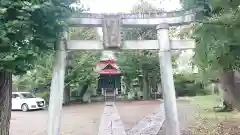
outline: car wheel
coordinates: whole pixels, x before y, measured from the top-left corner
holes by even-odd
[[[21,109],[23,112],[27,112],[29,109],[27,104],[23,104],[21,107]]]

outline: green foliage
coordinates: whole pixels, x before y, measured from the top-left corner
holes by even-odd
[[[211,91],[204,89],[204,84],[200,81],[198,81],[197,76],[197,74],[177,74],[175,75],[174,76],[175,83],[176,95],[179,96],[190,96],[205,95],[210,94],[209,92]]]
[[[81,91],[81,87],[88,81],[90,85],[89,86],[89,87],[94,88],[96,88],[98,75],[97,74],[93,69],[94,69],[100,57],[100,52],[80,51],[76,52],[69,52],[67,57],[68,63],[66,71],[65,82],[65,87],[70,87],[71,90],[74,90]],[[53,66],[52,64],[54,60],[53,59],[54,51],[48,51],[43,54],[39,55],[35,62],[34,66],[33,64],[33,69],[28,71],[28,73],[20,76],[14,81],[15,85],[16,86],[21,90],[34,90],[38,92],[45,91],[50,89],[51,80],[52,78]],[[95,33],[94,29],[71,28],[69,34],[70,32],[69,37],[71,39],[86,39],[86,40],[95,38]]]
[[[133,89],[133,85],[135,85],[136,81],[135,82],[136,79],[140,87],[140,90],[144,92],[143,96],[145,100],[150,98],[150,89],[156,87],[160,80],[158,53],[155,51],[149,51],[143,50],[145,51],[140,51],[122,52],[118,54],[118,64],[123,74],[123,80],[127,90],[128,93],[130,90],[134,91]],[[125,40],[156,40],[157,38],[157,32],[155,28],[133,28],[131,29],[124,29],[125,34],[124,37]],[[155,10],[157,9],[152,5],[146,2],[142,1],[141,2],[133,7],[132,12],[139,12],[144,13]]]
[[[75,89],[79,90],[86,81],[90,81],[91,87],[97,88],[96,87],[97,77],[98,75],[93,70],[100,56],[100,53],[96,52],[92,52],[85,51],[81,52],[74,52],[70,55],[72,55],[71,64],[69,68],[67,69],[65,81],[65,87],[69,86],[71,89],[75,90]],[[38,91],[42,89],[47,90],[45,89],[49,90],[50,88],[51,81],[52,77],[52,72],[53,66],[52,68],[53,54],[50,54],[50,53],[38,58],[35,65],[33,70],[29,70],[28,73],[20,76],[14,81],[16,86],[21,90],[32,90],[36,89]]]
[[[129,90],[136,84],[134,83],[140,84],[141,89],[150,89],[146,87],[148,86],[142,86],[144,85],[143,83],[144,79],[150,80],[154,82],[155,85],[160,82],[160,70],[158,56],[156,52],[144,51],[134,51],[136,52],[130,51],[132,52],[121,52],[118,56],[118,65],[119,65],[124,77],[123,80],[127,86],[126,87],[128,88],[125,88]]]
[[[67,86],[68,84],[71,88],[72,89],[78,89],[87,82],[92,86],[90,87],[96,88],[98,74],[93,70],[95,67],[100,58],[100,52],[95,52],[83,51],[81,52],[74,52],[72,58],[73,58],[71,61],[71,68],[69,68],[66,74],[66,78],[65,81]]]
[[[211,14],[199,23],[195,24],[191,29],[192,33],[192,38],[196,39],[196,49],[195,62],[203,73],[204,72],[219,71],[233,69],[239,69],[239,64],[240,41],[238,36],[239,34],[239,24],[240,16],[238,7],[240,3],[240,1],[236,0],[227,1],[215,0],[207,1],[207,3],[211,8]],[[191,7],[194,0],[185,0],[184,7]]]
[[[158,69],[159,71],[159,62],[158,57],[156,52],[154,53],[153,53],[146,51],[134,51],[136,52],[130,51],[132,52],[127,51],[126,52],[122,52],[118,54],[118,63],[121,69],[126,76],[131,76],[135,78],[143,75],[143,69],[148,70],[150,71],[148,72],[157,72]]]
[[[33,69],[28,71],[27,72],[26,74],[17,76],[18,78],[12,82],[17,86],[17,87],[20,91],[27,90],[28,90],[32,91],[36,89],[38,91],[37,89],[49,89],[52,77],[52,71],[53,55],[54,55],[53,51],[48,51],[50,52],[45,53],[45,55],[38,55],[37,61],[36,59],[33,66]]]
[[[69,87],[73,90],[76,90],[83,94],[80,95],[83,96],[89,87],[92,88],[96,89],[97,87],[97,80],[98,74],[93,70],[95,67],[100,58],[101,54],[100,52],[82,51],[78,51],[80,52],[74,52],[70,54],[69,53],[70,59],[69,57],[70,64],[66,74],[66,78],[65,81],[67,86],[71,86]],[[92,28],[71,28],[70,31],[70,37],[68,37],[72,40],[92,40],[96,39],[96,29]],[[87,89],[81,88],[86,85],[87,83]]]
[[[0,24],[0,69],[10,71],[16,74],[20,74],[24,73],[28,70],[33,68],[34,66],[33,62],[37,59],[37,57],[43,53],[46,53],[46,51],[54,49],[54,45],[57,39],[59,39],[60,33],[67,27],[66,21],[70,16],[72,12],[69,6],[73,1],[71,0],[54,0],[50,1],[46,0],[34,1],[15,1],[5,0],[1,1],[0,8],[1,9],[0,16],[1,19]]]
[[[150,97],[150,90],[152,89],[157,90],[157,84],[161,83],[160,82],[160,73],[159,60],[158,51],[152,51],[143,50],[139,51],[133,51],[129,52],[129,51],[122,52],[118,54],[118,63],[120,67],[123,74],[123,80],[125,84],[128,93],[131,89],[131,91],[134,92],[133,88],[136,82],[133,80],[137,80],[137,82],[139,87],[141,92],[142,90],[144,99],[149,99]],[[124,29],[125,34],[124,37],[125,40],[157,40],[157,32],[155,28],[134,28],[130,29]],[[146,13],[158,10],[158,12],[162,10],[158,9],[152,5],[147,2],[143,1],[141,1],[141,2],[133,7],[132,12],[137,12]],[[171,37],[175,37],[179,36],[179,32],[178,34],[175,29],[171,29],[170,31],[170,35]],[[176,59],[175,56],[174,59]]]
[[[237,7],[240,3],[238,0],[182,0],[181,2],[182,4],[184,9],[189,9],[199,6],[207,5],[210,9],[211,14],[213,14],[222,10],[222,9],[231,8],[237,8]]]
[[[41,92],[39,96],[45,100],[46,104],[50,103],[49,102],[50,96],[49,92],[42,92],[42,94]]]
[[[155,90],[157,85],[160,81],[160,75],[158,53],[157,51],[137,51],[133,52],[120,52],[118,55],[118,63],[123,73],[124,77],[124,81],[128,86],[128,90],[135,84],[134,80],[137,80],[137,82],[141,88],[141,91],[145,91],[149,92],[151,88]],[[100,54],[99,52],[82,51],[80,52],[69,52],[68,57],[69,63],[67,67],[65,82],[65,87],[70,87],[71,91],[79,91],[81,96],[86,92],[86,89],[82,87],[84,86],[88,88],[96,88],[98,74],[93,71],[93,69],[96,65],[99,60]],[[49,89],[50,84],[52,75],[52,69],[53,55],[54,51],[49,51],[42,53],[38,54],[34,64],[32,64],[33,70],[28,70],[29,73],[19,77],[16,81],[19,87],[23,85],[25,87],[22,89]],[[130,40],[134,40],[138,39],[143,40],[157,40],[156,28],[142,28],[140,29],[126,29],[125,39]],[[69,39],[76,40],[91,40],[96,39],[96,30],[92,28],[69,28]],[[140,5],[136,6],[133,11],[137,11],[146,12],[149,10],[156,10],[154,7],[145,3]],[[177,36],[173,31],[172,35]],[[149,93],[146,94],[150,95]]]
[[[70,27],[69,34],[70,32],[70,37],[68,37],[72,40],[92,40],[96,39],[96,29],[92,28],[86,28],[72,27],[71,29]]]

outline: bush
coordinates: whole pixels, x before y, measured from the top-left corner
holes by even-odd
[[[197,81],[195,74],[186,74],[188,75],[182,74],[178,74],[174,76],[175,80],[175,86],[176,92],[176,96],[192,96],[203,95],[207,95],[209,94],[209,90],[204,89],[204,84],[203,86],[202,82]]]
[[[44,92],[39,94],[41,98],[43,98],[45,101],[47,105],[49,102],[50,96],[49,92]]]

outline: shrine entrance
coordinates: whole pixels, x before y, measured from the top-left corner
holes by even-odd
[[[106,51],[102,53],[102,57],[100,59],[99,63],[97,63],[95,70],[95,71],[99,73],[98,84],[98,93],[101,93],[104,97],[105,102],[115,102],[116,100],[116,96],[120,94],[121,94],[121,72],[116,62],[117,62],[117,60],[113,53],[113,52],[110,51],[106,52]]]
[[[169,28],[188,24],[194,22],[197,16],[204,11],[204,7],[196,7],[196,8],[188,10],[168,12],[158,12],[144,13],[122,14],[97,14],[85,13],[73,15],[68,24],[72,27],[103,27],[103,37],[99,40],[72,40],[68,41],[67,31],[63,33],[62,38],[57,47],[52,81],[50,97],[48,125],[48,135],[57,135],[59,134],[62,105],[64,85],[64,80],[67,50],[112,50],[116,51],[123,50],[158,50],[161,78],[161,83],[163,86],[164,108],[162,104],[159,108],[163,108],[163,119],[166,123],[166,135],[180,135],[179,123],[177,109],[173,76],[171,54],[171,50],[180,50],[193,49],[195,46],[195,40],[169,40]],[[99,86],[103,91],[102,93],[111,98],[106,100],[115,101],[118,89],[121,84],[120,80],[121,73],[116,64],[116,60],[112,59],[108,59],[100,60],[99,65],[102,66],[97,66],[96,71],[100,73],[99,80]],[[110,107],[105,105],[102,121],[100,125],[98,135],[126,135],[125,129],[122,125],[121,120],[117,113],[116,108],[114,105]],[[121,27],[136,28],[157,28],[157,40],[144,40],[138,41],[134,40],[124,41]],[[145,131],[151,131],[151,135],[156,135],[161,127],[163,122],[164,121],[159,122],[158,117],[150,117],[152,118],[151,122],[143,123],[145,124],[140,123],[141,131],[138,127],[132,131],[135,131],[127,134],[129,135],[139,135],[146,134]]]

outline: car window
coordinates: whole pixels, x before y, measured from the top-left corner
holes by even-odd
[[[12,94],[12,98],[15,98],[20,97],[18,94]]]
[[[21,93],[21,95],[25,98],[35,98],[37,97],[33,94],[31,93]]]

